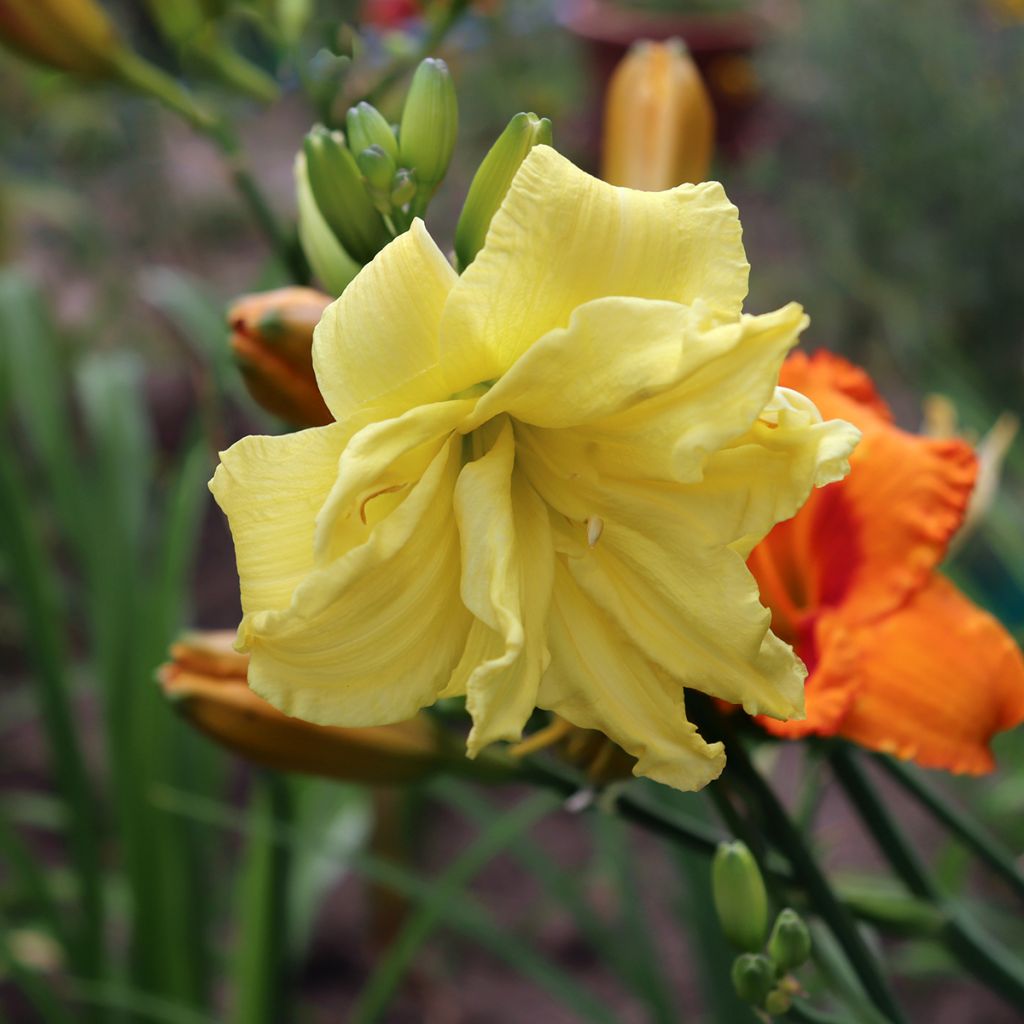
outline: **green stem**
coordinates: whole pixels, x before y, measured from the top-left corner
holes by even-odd
[[[1018,959],[983,932],[941,891],[877,794],[851,750],[845,744],[836,744],[830,754],[830,760],[836,777],[881,850],[911,893],[930,902],[944,911],[947,920],[941,934],[944,944],[965,970],[1016,1007],[1024,1006],[1024,971]]]
[[[235,975],[235,1005],[232,1021],[238,1024],[272,1024],[291,1019],[289,992],[287,920],[291,849],[277,838],[293,828],[294,810],[288,778],[268,770],[257,772],[251,810],[251,830],[242,890],[242,906],[246,908]]]
[[[67,840],[78,884],[81,918],[72,952],[83,973],[90,978],[102,976],[105,951],[103,873],[99,845],[102,840],[99,812],[76,727],[74,706],[68,684],[62,631],[63,613],[52,566],[47,561],[44,543],[28,500],[28,484],[8,451],[0,454],[0,532],[14,593],[19,595],[27,634],[27,649],[34,668],[37,696],[57,786],[67,809]]]
[[[204,126],[197,126],[217,146],[225,160],[234,185],[272,249],[289,274],[294,284],[303,285],[310,281],[310,271],[296,235],[285,231],[267,201],[253,175],[243,148],[231,126],[223,120],[218,120]]]
[[[413,54],[396,62],[361,99],[377,106],[396,83],[424,59],[432,55],[458,21],[469,5],[469,0],[452,0],[444,12],[427,33],[421,44]]]
[[[444,922],[449,906],[457,901],[469,883],[494,857],[535,823],[555,809],[557,804],[549,794],[537,794],[497,820],[481,834],[433,885],[431,896],[416,910],[380,961],[348,1016],[350,1024],[372,1024],[381,1019],[415,957],[432,932]]]
[[[874,957],[865,943],[849,911],[839,900],[798,830],[771,787],[752,764],[743,745],[736,737],[729,723],[705,706],[703,718],[716,725],[726,748],[728,769],[747,789],[764,816],[764,827],[769,838],[789,860],[797,880],[807,893],[813,910],[825,920],[849,960],[866,992],[880,1010],[896,1024],[901,1024],[905,1019]]]
[[[875,760],[885,771],[913,796],[939,821],[968,848],[1000,876],[1020,897],[1024,900],[1024,877],[1014,857],[980,826],[950,804],[927,784],[916,771],[904,763],[884,755],[876,755]]]
[[[616,813],[651,833],[712,856],[724,837],[715,829],[674,812],[647,799],[637,791],[621,793],[614,801]],[[571,768],[543,758],[530,758],[518,763],[518,769],[508,779],[535,783],[555,791],[567,798],[579,793],[582,787],[581,780]]]

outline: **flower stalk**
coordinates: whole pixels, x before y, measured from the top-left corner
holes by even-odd
[[[964,969],[1015,1007],[1024,1006],[1024,973],[1018,959],[979,928],[959,907],[942,892],[884,804],[879,798],[853,752],[846,746],[837,744],[830,753],[830,762],[837,779],[883,854],[911,893],[941,909],[947,917],[941,937],[944,945]]]

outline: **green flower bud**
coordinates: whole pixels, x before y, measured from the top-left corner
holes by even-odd
[[[397,208],[403,208],[412,201],[416,195],[418,187],[416,177],[413,171],[403,168],[397,171],[392,182],[390,198],[392,205]]]
[[[755,1006],[760,1007],[775,985],[775,969],[770,960],[762,954],[743,953],[735,960],[732,967],[731,976],[734,988],[740,999]]]
[[[458,125],[458,111],[454,85],[446,63],[441,59],[427,58],[420,63],[414,75],[404,104],[399,135],[400,164],[415,170],[420,189],[420,199],[423,206],[439,185],[448,168],[454,148]]]
[[[360,263],[367,263],[390,238],[386,227],[363,185],[362,178],[354,156],[346,147],[340,133],[330,132],[322,126],[316,126],[305,137],[304,150],[311,189],[323,217],[347,252]]]
[[[764,1010],[770,1016],[780,1016],[788,1012],[792,1006],[792,996],[781,989],[773,989],[766,997],[764,1001]]]
[[[296,157],[294,170],[296,187],[299,238],[310,267],[328,292],[335,296],[340,294],[360,269],[360,265],[347,253],[323,218],[310,187],[304,152],[299,152]]]
[[[763,880],[755,859],[744,843],[720,843],[714,858],[712,868],[713,899],[723,932],[729,941],[736,947],[754,953],[763,947],[767,923],[767,896]]]
[[[513,117],[485,157],[475,174],[459,219],[455,235],[455,249],[460,269],[466,269],[483,245],[491,220],[502,202],[517,171],[532,148],[539,144],[552,145],[551,122],[532,113],[519,113]]]
[[[357,154],[373,146],[379,146],[397,165],[398,157],[398,143],[389,123],[377,109],[367,102],[363,101],[346,112],[346,126],[349,147],[353,153]]]
[[[803,965],[809,958],[811,951],[811,938],[808,928],[799,915],[794,910],[787,908],[781,911],[776,919],[768,941],[768,953],[779,969],[783,972],[787,972]]]
[[[393,178],[396,172],[396,168],[393,158],[378,145],[372,145],[358,154],[356,161],[360,171],[371,189],[390,193]]]

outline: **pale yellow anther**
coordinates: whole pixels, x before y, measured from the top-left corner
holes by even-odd
[[[591,549],[597,544],[604,530],[604,522],[601,517],[596,515],[587,518],[587,539],[588,545]]]

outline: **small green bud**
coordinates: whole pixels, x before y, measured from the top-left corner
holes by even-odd
[[[768,993],[764,1001],[764,1010],[770,1016],[780,1016],[788,1012],[792,1006],[792,996],[781,989],[777,988]]]
[[[357,154],[375,145],[384,150],[396,164],[398,160],[398,146],[397,141],[389,123],[377,109],[367,102],[363,101],[346,112],[346,124],[348,143],[352,152]]]
[[[311,189],[323,217],[345,249],[354,259],[362,263],[368,262],[390,238],[388,231],[365,188],[354,156],[346,147],[340,133],[330,132],[322,126],[316,126],[307,135],[304,142],[304,150]]]
[[[404,104],[399,135],[400,165],[414,169],[421,190],[420,200],[429,199],[446,174],[454,148],[458,125],[458,111],[454,84],[446,64],[442,59],[426,58],[419,65],[414,75]]]
[[[759,1008],[764,1002],[768,994],[775,987],[775,970],[771,962],[762,954],[745,953],[737,957],[732,966],[731,975],[734,988],[740,999]]]
[[[373,145],[360,152],[356,158],[357,164],[361,173],[372,190],[382,191],[386,194],[390,193],[393,178],[396,172],[396,168],[393,158],[377,145]]]
[[[752,953],[762,949],[767,925],[767,896],[761,873],[753,856],[745,844],[738,842],[720,843],[712,863],[712,886],[714,902],[723,933],[734,946]]]
[[[491,220],[501,204],[521,164],[535,145],[552,143],[551,122],[532,113],[519,113],[514,116],[486,155],[475,174],[459,219],[455,235],[455,248],[460,269],[466,269],[483,245]]]
[[[781,911],[775,921],[768,942],[768,952],[774,962],[782,972],[787,972],[803,965],[809,958],[812,944],[809,930],[801,918],[794,910],[787,908]]]
[[[416,195],[418,186],[415,173],[407,169],[403,168],[397,171],[392,181],[390,199],[393,206],[397,208],[404,207],[413,200]]]

